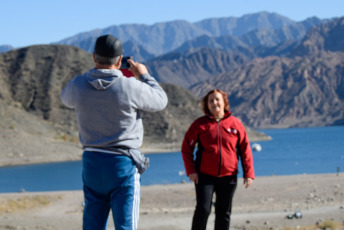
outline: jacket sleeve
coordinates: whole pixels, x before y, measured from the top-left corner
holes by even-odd
[[[194,160],[194,151],[198,138],[198,126],[196,122],[194,122],[187,131],[183,140],[182,145],[181,151],[186,173],[188,177],[191,173],[196,173],[197,171],[195,167]]]
[[[135,83],[139,85],[136,86],[137,91],[132,93],[137,94],[133,98],[135,104],[138,109],[150,112],[155,112],[163,110],[167,105],[168,101],[168,100],[167,96],[165,92],[156,80],[149,74],[144,74],[140,76],[140,81],[135,81]]]
[[[73,108],[72,96],[73,92],[72,87],[73,89],[73,83],[74,79],[73,78],[62,90],[60,96],[60,98],[63,104],[70,108]]]
[[[252,152],[247,134],[244,126],[241,124],[238,146],[240,152],[241,160],[242,165],[244,173],[244,178],[250,178],[254,179],[255,177],[253,162],[253,157]]]

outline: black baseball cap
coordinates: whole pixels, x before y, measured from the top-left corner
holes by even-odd
[[[123,49],[121,41],[119,39],[112,35],[104,35],[99,37],[98,37],[95,44],[94,53],[100,56],[105,57],[111,58],[122,55],[123,53]]]

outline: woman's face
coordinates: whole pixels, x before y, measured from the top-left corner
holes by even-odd
[[[208,98],[208,103],[207,103],[209,111],[210,111],[212,115],[216,118],[222,118],[224,115],[224,100],[222,96],[223,95],[218,92],[213,92],[215,93],[210,94]]]

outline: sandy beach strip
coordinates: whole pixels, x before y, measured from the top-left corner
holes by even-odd
[[[344,229],[344,173],[337,174],[310,174],[286,176],[277,176],[257,177],[252,186],[246,190],[242,184],[243,180],[239,178],[239,184],[234,198],[231,222],[231,229],[313,229],[329,226],[335,229]],[[65,229],[72,230],[81,229],[82,224],[83,196],[82,191],[56,191],[52,192],[39,192],[5,193],[0,194],[0,230],[16,229],[20,230],[47,229]],[[182,184],[142,186],[141,193],[141,201],[139,230],[185,230],[190,229],[193,212],[195,205],[195,197],[194,186],[191,182]],[[213,229],[214,217],[213,210],[208,222],[207,229]],[[299,211],[303,217],[288,219],[287,216],[294,214]],[[110,219],[108,229],[114,229]]]

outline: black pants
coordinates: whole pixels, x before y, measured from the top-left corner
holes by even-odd
[[[196,197],[197,203],[193,218],[192,226],[192,230],[205,230],[206,228],[208,217],[211,212],[212,200],[214,192],[216,196],[215,207],[215,230],[229,230],[230,224],[230,219],[232,203],[232,199],[236,189],[237,185],[237,176],[215,177],[203,174],[199,174],[199,179],[198,184],[195,184],[196,192]]]

